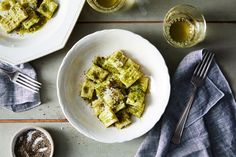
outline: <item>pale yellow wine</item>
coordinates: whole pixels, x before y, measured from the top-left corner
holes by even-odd
[[[96,3],[100,6],[104,7],[105,8],[110,8],[114,6],[119,3],[120,3],[121,0],[95,0],[95,4]]]
[[[172,39],[177,42],[182,43],[190,41],[193,38],[194,34],[194,28],[195,26],[189,22],[185,20],[179,20],[181,21],[176,21],[171,24],[169,30],[169,34]]]
[[[164,36],[168,42],[169,43],[173,46],[175,47],[184,48],[193,46],[200,42],[205,38],[206,28],[206,23],[204,17],[195,7],[188,5],[178,5],[169,10],[165,17],[163,27],[164,32]]]

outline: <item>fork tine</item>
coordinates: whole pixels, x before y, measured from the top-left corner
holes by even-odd
[[[200,65],[201,67],[202,62],[198,63],[198,64],[194,71],[193,75],[194,75],[195,77],[200,69]]]
[[[208,70],[209,69],[212,62],[215,54],[213,53],[211,53],[211,55],[209,59],[208,63],[205,68],[205,70],[202,75],[203,78],[205,78],[207,74]]]
[[[22,81],[26,82],[31,85],[38,88],[41,88],[41,86],[27,79],[26,79],[20,75],[19,76],[18,74],[17,79],[23,80]]]
[[[205,59],[202,63],[202,65],[200,71],[199,71],[197,76],[200,77],[202,77],[203,72],[205,69],[206,65],[207,65],[209,60],[211,56],[211,53],[209,52],[207,52],[207,55]]]
[[[30,88],[38,91],[40,89],[38,88],[33,86],[19,79],[16,79],[15,81],[24,85]]]
[[[201,65],[197,74],[197,76],[200,76],[202,71],[204,70],[204,66],[207,62],[210,56],[210,53],[208,52],[206,52],[206,54],[202,60]]]
[[[209,55],[209,53],[207,52],[205,53],[204,54],[202,60],[198,65],[195,70],[193,75],[198,76],[199,76],[204,64],[205,64],[206,61]]]
[[[32,88],[26,85],[27,84],[20,82],[22,81],[16,80],[13,82],[31,91],[35,93],[38,93],[38,90]]]
[[[26,79],[28,79],[30,81],[35,83],[39,85],[43,85],[41,83],[35,80],[28,76],[24,74],[19,72],[18,74]]]

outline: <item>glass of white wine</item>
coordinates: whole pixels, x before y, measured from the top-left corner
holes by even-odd
[[[88,4],[94,9],[99,12],[105,13],[109,13],[117,11],[124,7],[125,3],[126,5],[126,0],[87,0]]]
[[[165,37],[168,43],[175,47],[180,48],[184,48],[191,47],[195,45],[204,40],[206,33],[206,22],[203,15],[202,15],[198,9],[190,5],[178,5],[169,10],[164,19],[163,30],[164,37]]]

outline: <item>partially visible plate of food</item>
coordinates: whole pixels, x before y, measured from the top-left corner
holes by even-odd
[[[99,31],[84,37],[73,46],[64,59],[59,70],[57,81],[57,91],[59,102],[66,117],[73,126],[80,132],[86,136],[100,142],[108,143],[112,143],[128,141],[141,136],[147,132],[157,123],[164,111],[168,102],[170,91],[170,86],[168,70],[164,60],[159,51],[147,40],[136,34],[125,30],[115,29]]]
[[[4,60],[13,64],[17,64],[27,62],[40,57],[48,54],[60,49],[64,47],[75,24],[85,2],[85,0],[72,0],[68,1],[58,0],[0,0],[0,47],[1,51],[0,54],[0,59]]]

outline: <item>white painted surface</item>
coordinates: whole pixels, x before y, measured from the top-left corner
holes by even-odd
[[[207,21],[231,21],[236,19],[236,12],[235,8],[236,2],[235,0],[223,0],[225,1],[219,0],[167,0],[137,0],[135,1],[140,1],[140,8],[139,6],[138,8],[136,3],[132,8],[127,11],[122,12],[118,12],[114,14],[109,14],[105,15],[97,12],[90,8],[88,4],[85,4],[85,7],[80,16],[79,22],[80,21],[148,21],[146,20],[152,21],[156,21],[163,20],[165,15],[169,9],[176,5],[181,4],[189,4],[194,6],[198,8],[204,15]],[[132,0],[127,0],[130,1],[134,1]]]
[[[64,116],[58,102],[56,91],[56,79],[58,70],[61,63],[64,57],[71,47],[80,39],[86,35],[102,29],[120,28],[132,31],[141,35],[145,38],[149,40],[153,45],[157,47],[164,57],[171,74],[173,74],[178,64],[185,55],[191,51],[203,48],[203,47],[211,49],[216,53],[216,59],[230,83],[231,86],[234,92],[236,92],[236,71],[235,67],[236,51],[236,42],[235,38],[236,34],[236,24],[229,23],[217,24],[218,23],[211,24],[207,23],[207,35],[205,40],[201,43],[191,48],[183,49],[177,49],[172,47],[167,43],[162,35],[162,24],[146,24],[140,23],[142,24],[88,24],[76,25],[74,30],[65,48],[52,54],[31,62],[37,71],[39,79],[39,81],[43,83],[41,94],[42,105],[29,111],[21,113],[12,113],[11,111],[5,110],[0,108],[0,119],[59,119],[64,118]]]
[[[63,58],[71,47],[80,39],[88,34],[104,29],[119,28],[129,30],[141,35],[157,47],[164,57],[171,74],[173,74],[178,64],[185,55],[191,51],[205,47],[213,50],[216,54],[216,59],[229,82],[235,94],[236,92],[236,70],[235,66],[236,54],[236,17],[235,0],[225,0],[227,1],[211,0],[207,1],[203,0],[198,1],[186,0],[148,0],[153,5],[148,5],[148,15],[141,15],[137,7],[127,12],[110,14],[106,15],[94,12],[86,5],[78,21],[113,21],[162,20],[165,13],[169,8],[176,4],[183,3],[193,4],[203,10],[206,20],[221,21],[235,21],[226,23],[207,23],[207,35],[205,40],[201,43],[191,48],[183,49],[177,49],[170,46],[165,40],[162,34],[162,23],[81,23],[76,25],[65,47],[61,50],[49,55],[31,62],[39,74],[39,79],[43,84],[41,92],[42,105],[29,111],[21,113],[14,113],[0,108],[0,119],[60,119],[65,118],[61,110],[57,99],[56,90],[56,78],[59,67]],[[14,123],[0,123],[0,137],[1,141],[0,146],[1,157],[9,157],[11,140],[15,132],[26,126],[39,126],[44,127],[52,134],[55,144],[55,157],[110,157],[112,153],[112,157],[133,157],[144,138],[143,137],[127,142],[119,144],[103,144],[92,140],[79,133],[68,123],[36,123],[30,124],[22,123],[18,124]]]
[[[29,126],[37,126],[42,127],[48,131],[51,135],[54,142],[55,148],[54,153],[54,157],[131,157],[134,155],[140,144],[143,141],[144,137],[139,138],[132,141],[119,144],[105,144],[99,143],[86,137],[73,128],[70,124],[66,123],[46,123],[28,124],[23,123],[19,124],[0,124],[0,137],[1,141],[0,147],[1,157],[11,157],[11,141],[15,133],[24,127]]]

